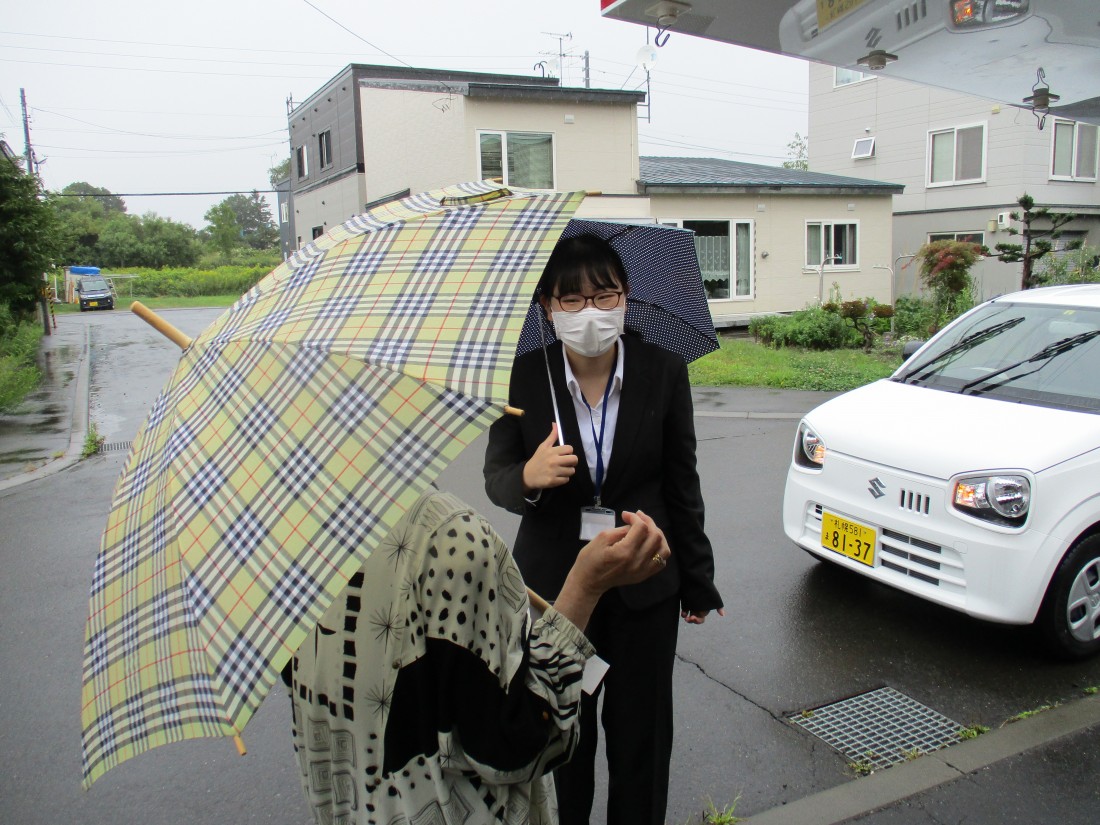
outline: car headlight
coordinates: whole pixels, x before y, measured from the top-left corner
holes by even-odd
[[[796,465],[811,469],[820,469],[823,465],[826,453],[826,448],[824,443],[814,431],[803,423],[799,428],[794,458]]]
[[[1008,526],[1019,527],[1025,522],[1029,509],[1031,492],[1028,478],[1018,475],[992,475],[957,479],[954,486],[953,503],[956,509],[972,516]]]

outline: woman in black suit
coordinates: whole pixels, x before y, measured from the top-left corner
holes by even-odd
[[[693,410],[686,366],[681,357],[623,332],[628,281],[620,258],[606,241],[587,235],[559,242],[539,283],[540,302],[560,338],[548,347],[550,378],[541,350],[517,358],[512,374],[509,403],[526,411],[522,417],[504,416],[491,427],[484,468],[487,495],[494,503],[523,516],[513,551],[527,585],[553,602],[581,546],[597,532],[620,524],[623,510],[642,510],[665,532],[672,553],[661,572],[641,583],[611,590],[601,598],[585,632],[610,668],[601,685],[609,778],[607,824],[664,823],[673,731],[672,674],[680,614],[688,623],[701,624],[712,609],[725,615],[713,579],[713,552],[703,527],[704,509],[697,470]],[[581,738],[571,762],[555,772],[562,825],[588,824],[593,801],[598,691],[582,700]]]

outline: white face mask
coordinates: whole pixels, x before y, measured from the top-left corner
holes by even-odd
[[[570,313],[560,311],[553,313],[553,323],[559,339],[572,351],[585,357],[596,357],[609,351],[624,331],[625,307],[620,307],[610,310],[600,310],[593,307],[586,307],[578,312]]]

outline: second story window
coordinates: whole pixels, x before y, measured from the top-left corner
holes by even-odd
[[[1051,179],[1097,181],[1098,135],[1100,129],[1097,125],[1070,121],[1056,121],[1052,133]]]
[[[308,176],[308,154],[306,145],[301,145],[295,149],[295,163],[297,171],[297,179],[303,179]]]
[[[318,134],[319,167],[324,169],[332,165],[333,161],[331,130],[327,130]]]
[[[855,221],[850,223],[816,222],[812,221],[806,223],[806,263],[807,267],[830,266],[858,266],[858,225]]]
[[[985,124],[977,124],[929,132],[928,155],[928,187],[980,182],[985,180]]]
[[[873,79],[874,75],[857,70],[840,67],[836,67],[834,71],[834,87],[838,87],[863,81]]]
[[[481,178],[501,178],[502,184],[537,189],[553,189],[553,135],[544,133],[510,132],[494,132],[484,131],[479,133],[479,173]]]

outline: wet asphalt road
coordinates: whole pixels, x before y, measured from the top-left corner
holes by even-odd
[[[738,797],[737,815],[747,816],[853,780],[849,760],[787,721],[792,714],[877,687],[892,687],[962,725],[980,724],[995,728],[1016,714],[1080,695],[1084,687],[1100,685],[1100,660],[1065,665],[1045,659],[1029,629],[986,625],[822,565],[787,542],[780,526],[781,495],[795,422],[790,418],[701,418],[697,419],[700,467],[719,582],[729,615],[682,629],[675,675],[679,706],[668,823],[695,822],[708,797],[721,809]],[[13,756],[0,781],[3,821],[113,823],[308,822],[290,750],[287,699],[274,692],[245,731],[250,755],[240,760],[228,742],[194,741],[155,749],[111,771],[87,794],[79,790],[79,711],[80,665],[87,586],[113,488],[126,450],[178,356],[171,344],[128,312],[64,317],[65,322],[87,324],[91,361],[89,413],[112,450],[53,476],[0,494],[0,520],[6,576],[0,577],[0,654],[8,665],[0,685],[0,741]],[[901,803],[857,821],[895,825],[950,822],[1096,822],[1100,808],[1100,747],[1094,730]],[[472,446],[439,480],[483,512],[509,540],[518,520],[489,504],[481,490],[481,441]],[[215,309],[165,312],[170,321],[192,336],[219,314]]]

